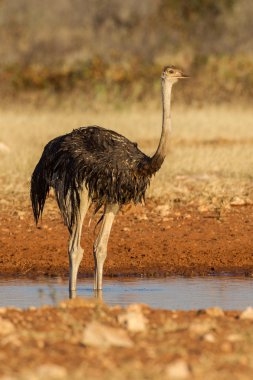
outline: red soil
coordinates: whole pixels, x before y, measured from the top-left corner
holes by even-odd
[[[151,276],[176,274],[181,275],[200,275],[210,273],[230,272],[251,275],[253,271],[253,206],[235,207],[221,214],[214,212],[200,212],[193,209],[182,208],[165,213],[150,201],[146,207],[136,206],[119,213],[113,226],[109,244],[108,255],[104,269],[104,275],[144,275]],[[6,210],[0,215],[0,259],[2,275],[15,275],[36,276],[40,275],[63,276],[68,274],[68,263],[67,248],[68,232],[54,206],[50,202],[41,224],[37,229],[33,221],[30,209],[21,212]],[[85,251],[79,274],[84,275],[93,275],[93,265],[92,244],[94,240],[94,222],[87,228],[88,219],[84,227],[82,244]]]

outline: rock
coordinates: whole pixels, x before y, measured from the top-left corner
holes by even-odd
[[[243,339],[242,335],[238,334],[231,334],[227,336],[227,340],[230,342],[238,342],[243,340]]]
[[[1,337],[1,343],[2,345],[11,344],[13,346],[19,347],[23,344],[22,343],[20,339],[17,334],[9,333],[11,334],[6,335],[3,337]]]
[[[206,314],[212,317],[220,317],[224,316],[224,312],[223,311],[220,307],[210,307],[205,310]]]
[[[234,197],[230,203],[231,206],[241,206],[246,204],[246,202],[242,199],[238,197]]]
[[[215,321],[216,320],[207,319],[205,320],[196,320],[190,324],[189,329],[190,332],[197,335],[201,335],[200,336],[210,332],[211,330],[215,330],[217,325]]]
[[[209,207],[204,205],[202,205],[198,207],[198,211],[201,212],[208,212],[209,211]]]
[[[0,318],[0,335],[4,336],[13,333],[15,331],[15,327],[12,322],[9,321],[1,317]]]
[[[146,214],[141,214],[143,215],[137,215],[137,220],[141,220],[139,221],[144,220],[148,220],[148,218]]]
[[[181,359],[179,359],[169,364],[166,369],[166,375],[167,375],[169,379],[181,380],[188,379],[190,376],[190,372],[188,364],[183,360]]]
[[[163,327],[163,331],[168,332],[174,332],[179,330],[183,327],[182,326],[172,319],[168,319],[164,322]]]
[[[5,199],[1,199],[0,202],[1,205],[8,205],[11,203],[9,201]]]
[[[156,207],[156,211],[163,217],[165,217],[169,215],[170,211],[170,206],[168,205],[161,205]]]
[[[67,372],[65,368],[61,366],[54,364],[44,364],[35,369],[35,378],[38,379],[45,380],[43,379],[52,380],[56,380],[67,379]]]
[[[227,342],[223,342],[220,347],[221,351],[225,352],[223,353],[228,353],[232,352],[233,349],[231,343]]]
[[[24,211],[17,211],[17,214],[20,220],[24,220],[24,218],[26,214],[26,212]]]
[[[246,319],[253,320],[253,308],[251,307],[246,308],[242,313],[241,312],[240,319]]]
[[[213,334],[209,333],[208,333],[204,335],[203,338],[206,342],[213,343],[215,343],[216,340]]]
[[[107,348],[113,346],[120,347],[124,347],[128,348],[133,346],[133,342],[131,340],[124,329],[111,327],[100,323],[96,321],[93,321],[88,324],[84,330],[82,339],[82,343],[86,345],[91,346],[102,348]]]
[[[118,320],[120,324],[124,325],[129,331],[134,332],[142,332],[146,331],[147,325],[147,320],[144,316],[141,310],[131,310],[131,307],[127,312],[122,314],[118,316]]]

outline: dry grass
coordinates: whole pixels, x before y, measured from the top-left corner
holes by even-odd
[[[173,131],[169,156],[162,168],[153,181],[147,196],[162,199],[164,203],[177,204],[188,203],[218,207],[222,205],[229,206],[230,202],[234,197],[238,197],[247,202],[252,202],[253,198],[253,133],[252,122],[253,112],[249,109],[223,107],[207,107],[202,109],[182,107],[173,107]],[[124,110],[101,110],[97,111],[81,110],[68,110],[56,111],[20,109],[14,106],[0,111],[0,141],[10,148],[10,153],[0,152],[0,192],[2,205],[15,199],[17,206],[28,202],[29,184],[30,175],[41,154],[44,145],[50,139],[80,126],[96,124],[115,130],[138,142],[141,149],[150,154],[154,152],[160,134],[161,122],[161,111],[153,107],[135,108]]]

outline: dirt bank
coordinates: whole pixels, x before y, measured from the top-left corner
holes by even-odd
[[[30,308],[24,311],[17,309],[0,308],[0,379],[19,380],[94,379],[134,379],[138,380],[161,379],[209,379],[252,379],[253,363],[252,365],[253,345],[252,311],[244,312],[224,312],[218,308],[189,312],[154,310],[144,305],[130,305],[126,310],[119,307],[110,308],[98,302],[77,299],[61,303],[59,307]]]
[[[200,275],[210,273],[230,272],[251,275],[253,271],[253,206],[237,206],[225,211],[210,211],[206,208],[196,209],[192,207],[169,210],[167,206],[158,205],[149,201],[146,207],[132,207],[119,214],[114,224],[109,244],[109,251],[104,270],[105,275],[145,275],[149,276],[177,274],[182,275]],[[20,211],[7,208],[1,212],[0,221],[0,259],[2,275],[24,275],[28,276],[47,275],[68,275],[67,243],[68,235],[66,228],[63,224],[55,205],[51,199],[48,204],[42,223],[36,228],[29,208],[24,208]],[[86,219],[82,242],[85,252],[80,271],[80,275],[93,275],[93,268],[92,243],[94,239],[94,232],[95,220],[88,229]]]

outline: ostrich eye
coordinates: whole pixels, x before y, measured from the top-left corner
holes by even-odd
[[[170,74],[174,73],[174,70],[170,69],[169,72]]]

